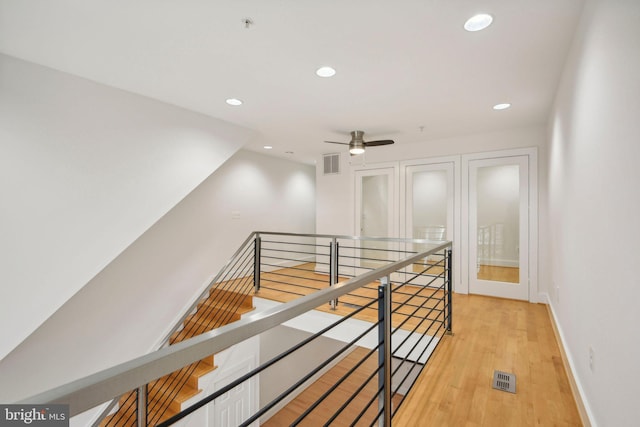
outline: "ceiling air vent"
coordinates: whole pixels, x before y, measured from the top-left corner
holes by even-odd
[[[323,156],[324,160],[324,175],[333,174],[340,174],[340,154],[326,154]]]

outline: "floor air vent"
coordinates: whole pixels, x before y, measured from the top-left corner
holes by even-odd
[[[505,391],[516,394],[516,378],[515,374],[508,373],[496,370],[494,373],[492,385],[494,389]]]

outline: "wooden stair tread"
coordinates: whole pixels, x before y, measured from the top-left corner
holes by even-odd
[[[148,405],[151,410],[167,407],[176,412],[180,412],[183,403],[201,392],[201,389],[191,386],[188,381],[190,375],[177,376],[175,372],[169,376],[155,381],[149,385]]]
[[[198,376],[199,377],[205,375],[210,372],[218,368],[217,367],[216,365],[212,363],[201,361],[197,364],[197,365],[192,375]]]
[[[195,314],[189,316],[185,321],[185,328],[194,331],[194,336],[231,323],[240,319],[242,315],[235,313],[223,313],[219,312],[213,313],[200,313],[196,312]],[[199,328],[195,327],[193,325],[202,327]],[[191,328],[187,327],[191,325]]]
[[[230,290],[217,288],[212,288],[209,292],[209,296],[207,300],[217,301],[221,301],[223,303],[227,303],[232,302],[234,306],[243,306],[247,307],[252,306],[252,294],[247,294],[241,293]]]
[[[201,392],[198,386],[199,378],[218,368],[214,362],[214,354],[201,360],[152,382],[148,386],[148,422],[154,425],[163,421],[180,412],[183,403]],[[207,299],[200,301],[195,312],[187,317],[183,323],[183,328],[173,333],[169,340],[173,344],[225,325],[240,319],[242,314],[254,309],[252,296],[225,289],[212,288]],[[120,408],[114,413],[105,418],[99,425],[136,426],[136,417],[137,405],[135,392],[131,392],[122,396],[119,401]],[[174,389],[170,400],[166,395],[168,391]],[[224,302],[231,302],[231,310],[226,309],[230,306]],[[111,420],[118,420],[112,425]]]
[[[252,298],[249,299],[247,304],[247,299],[243,300],[242,302],[236,301],[219,300],[210,297],[205,300],[200,301],[197,306],[197,310],[206,309],[221,310],[237,312],[243,313],[254,309],[253,304]],[[231,310],[227,309],[231,306],[233,309]]]

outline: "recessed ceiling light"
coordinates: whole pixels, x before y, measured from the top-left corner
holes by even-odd
[[[271,150],[273,147],[269,145],[266,145],[262,147],[267,150]]]
[[[511,104],[509,103],[501,103],[493,106],[493,109],[496,110],[502,110],[507,109],[511,107]]]
[[[243,104],[243,101],[240,100],[235,98],[230,98],[225,100],[228,105],[235,106],[239,106]]]
[[[490,14],[477,14],[467,20],[464,25],[465,30],[472,32],[479,31],[484,29],[491,25],[493,18]]]
[[[316,74],[321,77],[331,77],[335,75],[336,74],[336,70],[331,67],[327,66],[324,66],[316,70]]]

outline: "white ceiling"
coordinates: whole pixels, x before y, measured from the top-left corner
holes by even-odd
[[[270,0],[0,0],[0,52],[146,96],[257,130],[258,136],[248,148],[258,150],[267,143],[275,148],[269,153],[307,162],[341,147],[321,142],[326,139],[348,141],[349,130],[365,130],[365,139],[393,138],[400,144],[428,141],[437,138],[545,123],[584,0]],[[462,30],[465,20],[479,11],[494,15],[494,24],[483,32],[471,33]],[[328,64],[338,71],[333,78],[316,77],[315,69]],[[512,102],[513,108],[499,112],[492,110],[494,103]],[[244,101],[241,107],[229,107],[224,100],[233,96]],[[255,22],[247,29],[242,22],[245,17]]]

